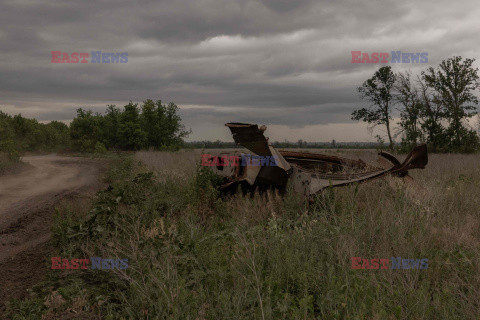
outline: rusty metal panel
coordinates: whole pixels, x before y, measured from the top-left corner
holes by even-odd
[[[417,146],[409,153],[404,161],[400,167],[401,168],[395,169],[398,171],[405,171],[411,169],[424,169],[425,167],[428,163],[428,156],[427,147],[426,143],[421,145]]]
[[[236,123],[227,123],[226,125],[232,133],[234,141],[238,144],[243,146],[257,155],[264,156],[270,156],[271,154],[269,149],[268,142],[263,133],[266,129],[265,125],[259,128],[258,129],[258,125],[254,124]]]
[[[285,169],[283,170],[288,171],[291,169],[291,165],[289,163],[282,155],[280,151],[276,150],[273,146],[269,145],[269,149],[272,156],[276,156],[277,160],[277,166],[280,168]]]
[[[262,167],[258,166],[254,166],[250,164],[246,166],[244,170],[243,180],[247,181],[250,185],[253,185],[256,181],[258,175]]]

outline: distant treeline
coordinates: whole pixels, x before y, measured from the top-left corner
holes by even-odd
[[[308,142],[301,140],[296,141],[298,142],[287,142],[289,141],[280,142],[276,141],[271,144],[276,148],[297,148],[320,149],[342,148],[343,149],[368,149],[385,148],[387,145],[375,142],[337,142],[334,140],[331,142]],[[200,141],[186,142],[184,147],[191,148],[219,149],[234,148],[238,146],[233,142],[223,142],[218,140],[216,141]]]
[[[189,134],[181,123],[181,119],[177,113],[178,107],[172,102],[167,105],[161,103],[161,101],[145,100],[142,106],[131,102],[121,109],[113,105],[108,106],[105,114],[95,113],[93,111],[79,108],[77,114],[69,126],[61,122],[53,121],[47,124],[43,124],[34,119],[25,118],[20,115],[11,116],[4,113],[0,110],[0,151],[8,154],[13,158],[18,157],[19,153],[30,151],[68,151],[91,152],[103,152],[108,149],[125,150],[153,149],[160,150],[176,150],[183,146],[183,138]]]

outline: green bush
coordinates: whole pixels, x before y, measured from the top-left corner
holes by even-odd
[[[14,142],[12,141],[3,141],[1,142],[0,143],[0,152],[2,152],[7,155],[6,156],[9,161],[18,162],[20,158]]]
[[[107,150],[104,144],[100,142],[98,142],[95,144],[94,153],[99,154],[104,154],[108,151]]]

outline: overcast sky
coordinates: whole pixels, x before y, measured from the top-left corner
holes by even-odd
[[[0,0],[0,110],[43,120],[72,120],[78,107],[87,107],[103,112],[107,104],[125,105],[130,100],[139,102],[148,98],[174,102],[180,107],[184,125],[194,131],[189,140],[218,139],[230,141],[231,137],[224,123],[233,121],[267,124],[270,140],[343,141],[375,141],[365,126],[349,120],[351,112],[362,104],[355,89],[383,64],[352,64],[351,51],[374,52],[428,52],[428,63],[390,63],[396,72],[409,70],[416,73],[454,55],[478,59],[480,44],[480,7],[478,1],[377,1],[241,0],[69,1]],[[74,52],[128,52],[128,62],[112,64],[53,64],[51,51]]]

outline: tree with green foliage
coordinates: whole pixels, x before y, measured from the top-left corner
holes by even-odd
[[[478,137],[474,131],[465,127],[463,121],[470,118],[476,114],[476,105],[478,105],[478,98],[474,95],[474,91],[480,88],[480,83],[478,73],[478,68],[472,68],[475,59],[464,59],[458,55],[443,61],[435,70],[432,66],[422,73],[423,80],[428,87],[435,91],[437,100],[436,103],[442,106],[444,110],[445,117],[449,123],[446,133],[447,141],[450,150],[457,151],[469,151],[473,147],[478,146]]]
[[[41,124],[41,128],[43,128],[45,139],[45,150],[52,150],[60,148],[70,148],[70,139],[69,135],[70,131],[68,126],[65,123],[57,121],[52,121],[47,124]]]
[[[370,104],[367,108],[363,108],[356,110],[352,113],[352,120],[362,120],[374,126],[381,125],[385,125],[389,141],[390,148],[393,148],[393,141],[391,131],[391,115],[393,100],[393,91],[396,79],[396,75],[392,71],[390,66],[384,66],[374,73],[373,77],[364,82],[357,90],[363,100],[367,100]]]
[[[402,143],[402,148],[407,149],[416,145],[419,141],[423,141],[423,133],[421,129],[421,111],[423,107],[421,101],[419,94],[415,85],[412,80],[412,76],[409,72],[397,74],[397,81],[395,85],[396,92],[394,97],[401,106],[400,113],[400,126],[401,130],[398,132],[403,134]]]
[[[402,134],[402,149],[408,149],[420,142],[427,142],[433,152],[474,152],[480,148],[480,139],[475,130],[468,128],[468,119],[478,114],[476,108],[478,104],[478,99],[474,93],[480,86],[480,82],[477,68],[473,68],[474,59],[464,59],[457,55],[442,62],[437,68],[430,67],[414,80],[410,72],[393,74],[390,66],[382,67],[358,89],[362,99],[370,101],[370,107],[356,110],[352,113],[352,120],[362,120],[375,126],[381,124],[386,126],[390,147],[394,147],[391,132],[391,116],[392,106],[397,105],[400,117],[400,129],[396,134]]]
[[[15,134],[12,123],[12,117],[0,111],[0,159],[4,153],[9,160],[18,160],[18,150],[14,141],[15,139]]]
[[[442,102],[438,95],[430,89],[419,76],[417,82],[419,86],[419,98],[421,102],[421,106],[420,115],[422,119],[421,129],[426,137],[426,141],[429,145],[432,151],[435,152],[444,145],[444,127],[442,126],[442,122],[446,115],[444,111]]]
[[[8,141],[13,141],[15,136],[14,131],[12,124],[12,117],[0,111],[0,143]]]
[[[75,150],[83,152],[93,152],[95,147],[96,143],[100,140],[102,131],[101,120],[101,115],[97,114],[93,114],[93,111],[80,108],[77,111],[77,116],[73,120],[70,125],[70,135],[72,140],[72,144]]]
[[[155,101],[149,99],[144,101],[141,107],[137,104],[130,101],[122,110],[113,105],[108,105],[105,115],[97,114],[81,109],[77,110],[77,117],[72,121],[70,129],[72,142],[75,149],[84,152],[98,152],[106,149],[137,150],[146,148],[163,149],[178,149],[183,143],[183,139],[191,132],[185,131],[178,113],[178,107],[172,102],[167,105],[162,104],[161,100]]]
[[[119,138],[119,131],[121,110],[114,105],[108,105],[104,118],[103,127],[104,131],[102,144],[107,148],[118,148],[120,143]]]
[[[162,104],[161,100],[153,101],[149,99],[143,102],[141,118],[142,126],[146,130],[147,134],[148,145],[157,149],[172,147],[173,146],[177,148],[181,146],[184,137],[186,137],[190,132],[186,131],[182,125],[180,116],[177,114],[178,110],[178,106],[171,101],[168,105]]]
[[[124,111],[119,116],[120,121],[118,129],[118,134],[119,144],[122,149],[127,150],[138,150],[147,147],[147,134],[141,125],[140,120],[140,111],[137,105],[130,101],[130,103],[124,107]]]
[[[19,114],[12,117],[0,111],[0,151],[12,153],[19,153],[27,151],[56,151],[67,148],[70,144],[69,129],[67,125],[56,120],[46,124],[40,123],[35,119],[28,119]]]

